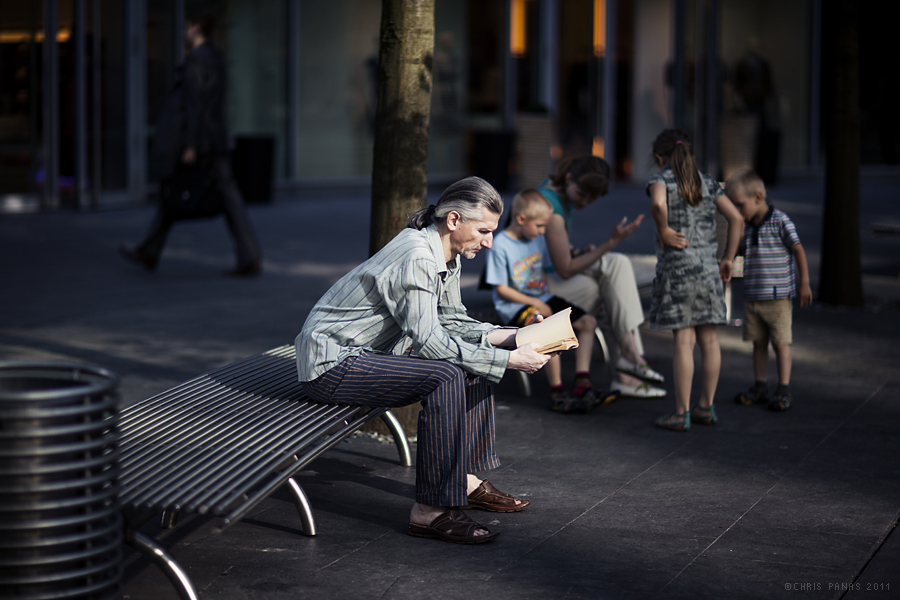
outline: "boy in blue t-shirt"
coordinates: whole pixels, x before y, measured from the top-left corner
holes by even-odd
[[[753,342],[755,384],[734,398],[737,403],[746,405],[767,402],[770,410],[783,411],[790,409],[792,399],[789,387],[791,370],[792,314],[792,298],[799,295],[800,307],[808,307],[812,298],[806,256],[794,225],[787,215],[767,203],[765,186],[760,177],[749,168],[733,174],[726,183],[725,193],[741,213],[746,222],[741,247],[744,252],[744,280],[745,316],[743,340]],[[770,341],[775,351],[780,385],[769,399],[767,384],[768,345]]]
[[[550,203],[536,190],[529,188],[519,193],[513,200],[509,225],[495,238],[487,259],[486,282],[493,287],[493,299],[496,310],[506,324],[522,328],[534,322],[538,315],[547,317],[568,307],[572,308],[572,325],[579,343],[576,353],[576,376],[572,393],[564,390],[561,377],[561,361],[558,355],[553,357],[545,368],[551,390],[551,409],[560,412],[586,412],[597,406],[605,405],[615,399],[615,394],[596,394],[591,384],[589,371],[596,319],[581,309],[549,293],[543,269],[543,257],[550,257],[543,233],[553,212]]]

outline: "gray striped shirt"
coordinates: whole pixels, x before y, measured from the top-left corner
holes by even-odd
[[[410,351],[422,358],[447,361],[495,383],[499,381],[508,366],[509,351],[492,346],[486,339],[486,335],[498,327],[469,318],[460,296],[460,257],[445,264],[443,246],[436,226],[432,225],[422,230],[404,229],[380,251],[339,280],[315,305],[295,341],[299,381],[312,381],[345,359],[369,351],[402,355]]]

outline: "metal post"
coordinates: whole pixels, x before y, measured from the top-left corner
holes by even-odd
[[[615,179],[615,173],[616,109],[616,31],[617,7],[616,0],[606,0],[606,44],[604,56],[601,57],[603,68],[601,118],[602,129],[601,134],[604,140],[604,158],[611,168],[610,178]]]
[[[92,0],[92,59],[91,63],[92,81],[92,150],[91,205],[93,209],[99,207],[102,188],[102,122],[101,47],[102,28],[101,13],[101,0]]]
[[[173,68],[178,66],[183,62],[185,55],[185,48],[184,25],[185,11],[184,0],[173,0],[174,4],[173,9],[173,19],[172,23],[173,29],[173,51],[174,63]]]
[[[43,29],[44,33],[42,58],[43,62],[43,132],[42,138],[43,154],[44,184],[41,204],[44,209],[56,208],[59,204],[59,192],[58,188],[60,127],[59,118],[59,85],[58,72],[59,68],[58,51],[56,36],[58,28],[58,0],[43,0]]]
[[[126,154],[128,190],[131,197],[144,200],[147,170],[146,161],[146,33],[145,27],[146,15],[145,0],[132,0],[126,4],[126,96],[127,110],[126,133],[127,146]]]
[[[299,82],[300,26],[300,0],[289,0],[287,6],[287,45],[286,70],[287,92],[286,173],[286,177],[290,182],[295,183],[299,177],[299,115],[300,111]]]
[[[556,117],[558,110],[558,98],[559,72],[558,67],[559,45],[559,5],[558,0],[542,0],[540,6],[540,25],[541,29],[540,42],[540,99],[551,117]]]
[[[694,5],[694,56],[695,74],[692,93],[694,100],[692,110],[692,116],[694,147],[694,155],[698,168],[705,172],[707,171],[706,164],[707,159],[706,152],[707,144],[705,120],[704,115],[706,111],[706,76],[708,69],[708,56],[706,50],[706,2],[699,0]]]
[[[504,29],[502,53],[502,62],[504,66],[504,82],[502,116],[503,131],[512,131],[515,127],[515,121],[517,90],[517,67],[516,60],[512,55],[510,47],[511,39],[511,0],[504,0]]]
[[[811,73],[810,86],[810,99],[809,144],[808,159],[810,167],[815,167],[820,165],[821,150],[820,145],[821,103],[821,63],[822,41],[822,0],[813,0],[812,4],[811,51],[810,69]]]
[[[686,11],[685,0],[673,0],[674,16],[674,57],[671,74],[671,81],[673,93],[672,108],[673,112],[672,121],[674,127],[679,128],[683,127],[683,118],[685,103],[685,27]]]
[[[74,12],[74,33],[73,40],[75,48],[75,70],[74,77],[75,83],[74,114],[75,128],[74,151],[74,200],[76,208],[82,208],[85,204],[87,185],[87,135],[86,84],[87,70],[86,72],[85,0],[74,0],[73,8]]]
[[[705,50],[706,58],[705,111],[704,117],[705,139],[705,171],[711,173],[718,173],[720,164],[719,153],[719,146],[717,133],[719,129],[720,89],[720,80],[718,54],[718,14],[719,0],[709,0],[707,7],[705,32],[706,38]]]

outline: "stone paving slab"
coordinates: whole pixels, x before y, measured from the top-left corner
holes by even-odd
[[[503,467],[486,475],[501,488],[530,499],[534,506],[519,514],[471,513],[503,534],[496,542],[482,546],[459,546],[406,536],[406,523],[414,485],[414,470],[397,465],[395,447],[364,436],[340,444],[298,475],[317,516],[320,535],[305,538],[289,495],[278,491],[242,521],[219,535],[216,520],[187,517],[176,530],[162,531],[149,522],[144,532],[159,536],[191,576],[202,598],[242,599],[261,598],[518,598],[899,598],[900,539],[893,529],[900,512],[900,347],[900,284],[883,273],[900,270],[893,240],[865,240],[863,261],[879,271],[865,278],[869,303],[859,310],[819,306],[795,311],[794,407],[784,415],[731,403],[731,397],[751,382],[751,351],[736,328],[719,328],[723,357],[717,404],[721,424],[680,434],[652,428],[652,419],[671,410],[673,400],[620,400],[587,416],[555,414],[546,409],[546,378],[532,375],[533,396],[522,398],[513,376],[498,384],[498,449]],[[98,363],[120,373],[122,401],[133,402],[208,370],[293,340],[309,309],[330,284],[366,256],[368,197],[362,192],[309,192],[250,209],[266,253],[264,276],[238,281],[219,275],[232,264],[230,242],[221,221],[191,223],[175,228],[159,271],[151,275],[122,262],[114,250],[119,242],[138,240],[152,215],[149,208],[89,213],[0,215],[0,360],[48,360]],[[585,244],[622,215],[647,209],[640,187],[619,187],[609,198],[581,215],[577,226]],[[812,263],[818,264],[818,185],[791,184],[771,192],[794,212]],[[162,600],[178,596],[158,569],[127,551],[126,598]],[[880,218],[898,211],[893,202],[900,180],[884,178],[864,183],[863,218]],[[671,380],[671,335],[644,331],[648,360]],[[652,246],[652,230],[643,226],[621,250],[646,254]],[[610,377],[594,352],[594,384],[606,386]],[[484,262],[481,256],[463,267],[473,281]],[[485,302],[486,294],[465,289],[466,302]],[[571,358],[564,358],[564,374],[571,377]]]

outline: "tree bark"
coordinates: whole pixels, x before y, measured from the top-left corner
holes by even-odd
[[[427,191],[427,166],[434,41],[434,0],[382,0],[380,40],[378,92],[373,159],[370,239],[370,255],[375,254],[405,227],[409,215],[425,206]],[[416,431],[420,402],[409,406],[392,410],[408,434]],[[378,419],[365,428],[385,435],[389,430]]]
[[[434,0],[383,0],[380,39],[378,98],[373,158],[370,246],[370,254],[374,254],[404,228],[408,215],[425,206],[427,187],[428,136],[432,83],[432,68],[434,41]]]
[[[823,107],[826,162],[825,193],[819,286],[819,300],[829,304],[847,306],[859,306],[863,304],[859,223],[860,108],[859,99],[859,9],[855,0],[829,0],[824,3],[823,51]]]

